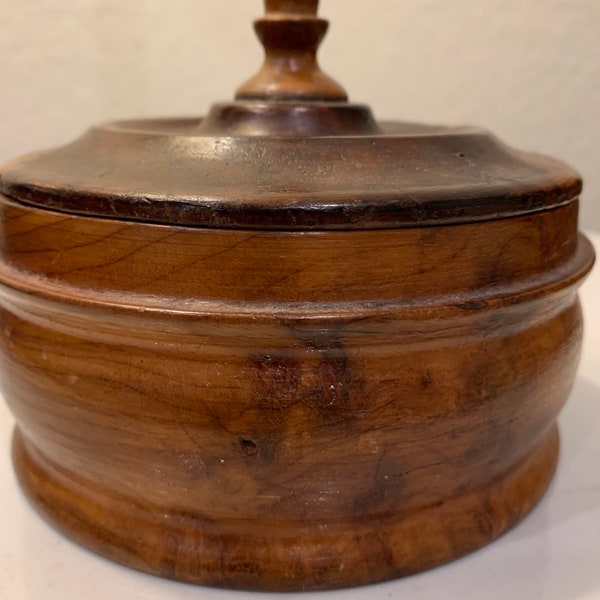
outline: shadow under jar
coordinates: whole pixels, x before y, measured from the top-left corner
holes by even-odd
[[[200,584],[259,590],[322,589],[366,584],[405,575],[447,562],[494,540],[534,508],[552,478],[558,456],[557,416],[572,387],[583,331],[576,289],[593,264],[593,249],[577,231],[578,174],[558,161],[509,149],[484,130],[375,122],[368,108],[347,103],[343,89],[320,71],[314,55],[328,24],[316,17],[316,2],[268,1],[266,16],[255,25],[267,51],[264,69],[241,88],[235,102],[215,105],[206,119],[128,121],[97,127],[63,149],[31,155],[5,165],[0,182],[0,343],[2,391],[17,420],[13,448],[16,473],[30,501],[60,529],[97,552],[143,571]]]

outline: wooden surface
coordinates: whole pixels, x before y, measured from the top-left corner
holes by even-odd
[[[65,533],[99,553],[149,573],[205,585],[258,590],[315,590],[360,585],[408,575],[447,562],[491,542],[522,519],[542,497],[553,475],[559,451],[556,418],[572,387],[580,351],[583,324],[576,289],[593,263],[593,248],[577,231],[578,174],[559,162],[509,149],[481,130],[376,124],[368,108],[346,104],[346,92],[319,70],[315,54],[328,24],[316,17],[317,0],[266,0],[266,17],[255,24],[266,53],[265,67],[239,90],[236,103],[214,106],[207,119],[134,121],[96,128],[68,147],[14,161],[2,173],[0,205],[0,376],[4,396],[17,421],[12,458],[22,488],[34,506]]]
[[[319,70],[315,54],[328,24],[316,17],[317,0],[266,0],[266,16],[255,24],[267,56],[262,70],[239,90],[236,103],[215,106],[206,120],[133,121],[96,128],[68,147],[14,161],[2,173],[0,205],[0,378],[4,396],[16,419],[12,459],[23,491],[38,510],[71,537],[103,555],[149,573],[205,585],[267,591],[315,590],[361,585],[404,576],[445,563],[489,543],[520,521],[538,502],[551,481],[558,459],[557,417],[574,383],[583,328],[577,288],[593,264],[593,248],[577,231],[578,174],[556,161],[511,150],[483,131],[375,123],[368,108],[346,104],[346,92]]]
[[[557,459],[555,419],[572,385],[581,342],[581,317],[575,289],[591,265],[592,248],[576,231],[576,202],[544,212],[486,223],[381,231],[259,232],[214,230],[132,223],[48,212],[3,200],[0,278],[2,387],[19,427],[14,448],[16,470],[31,501],[59,527],[98,552],[150,573],[213,585],[272,590],[317,589],[361,584],[404,575],[445,562],[493,540],[529,511],[547,487]]]
[[[260,71],[240,87],[235,99],[244,100],[323,101],[347,101],[347,95],[344,89],[332,79],[321,71],[317,61],[317,50],[328,29],[328,22],[317,18],[318,0],[265,0],[265,18],[256,21],[255,30],[265,50],[265,61]]]
[[[557,473],[544,499],[520,525],[482,550],[433,570],[376,585],[318,593],[319,600],[387,600],[393,599],[432,600],[447,597],[469,600],[494,600],[542,598],[546,600],[599,600],[600,596],[598,529],[600,525],[600,479],[597,467],[600,456],[600,326],[600,271],[594,269],[580,290],[585,323],[585,331],[581,362],[574,388],[560,416],[560,458]],[[260,594],[195,586],[146,574],[117,564],[83,548],[39,517],[26,501],[18,486],[10,461],[10,444],[14,421],[5,403],[0,401],[0,487],[2,494],[0,517],[0,556],[0,595],[15,600],[38,598],[45,600],[130,600],[137,597],[146,600],[253,600],[258,598],[314,600],[315,592]],[[597,250],[600,246],[600,233],[588,232]]]
[[[62,148],[23,157],[5,165],[0,182],[0,191],[13,199],[58,211],[158,223],[201,226],[222,229],[305,231],[406,228],[486,221],[552,209],[572,201],[581,192],[581,180],[575,170],[556,160],[508,148],[487,131],[474,127],[440,127],[398,122],[378,123],[381,134],[362,135],[372,124],[364,110],[352,105],[309,103],[302,105],[274,103],[248,103],[229,106],[236,115],[229,119],[228,105],[217,106],[215,118],[227,133],[201,134],[205,121],[198,119],[131,120],[94,127],[81,138]],[[297,135],[229,135],[238,128],[261,131],[273,119],[271,129],[290,127]],[[355,135],[299,135],[332,128],[361,125]]]

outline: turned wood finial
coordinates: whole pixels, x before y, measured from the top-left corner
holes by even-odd
[[[285,15],[299,15],[316,17],[318,9],[318,0],[265,0],[265,12],[267,17],[277,13]]]
[[[265,17],[255,22],[255,30],[265,49],[265,61],[260,71],[253,77],[239,88],[235,98],[240,100],[259,99],[265,100],[346,101],[347,95],[344,89],[332,79],[320,70],[317,60],[318,48],[328,28],[328,22],[317,17],[318,0],[265,0]]]

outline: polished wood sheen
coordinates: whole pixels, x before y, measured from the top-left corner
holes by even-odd
[[[238,89],[236,96],[237,100],[254,100],[313,101],[317,100],[336,101],[347,101],[347,95],[344,89],[320,69],[317,60],[317,50],[328,29],[328,22],[317,17],[318,0],[265,0],[265,17],[255,22],[255,30],[265,49],[265,61],[260,71]]]
[[[571,388],[581,343],[581,316],[575,288],[590,267],[593,254],[587,241],[576,234],[576,203],[522,217],[465,225],[380,231],[266,232],[169,227],[55,213],[3,200],[1,218],[2,388],[19,424],[14,447],[15,466],[24,489],[40,510],[75,539],[114,559],[152,573],[210,585],[267,590],[319,589],[367,583],[404,575],[440,564],[486,544],[518,522],[542,496],[555,468],[557,453],[556,417]]]
[[[315,53],[328,24],[316,16],[317,0],[266,0],[266,16],[255,25],[267,53],[264,68],[239,90],[236,102],[215,104],[206,118],[133,120],[96,127],[66,147],[23,157],[4,166],[0,179],[0,386],[17,422],[13,446],[14,467],[27,498],[58,528],[96,552],[146,572],[200,584],[254,590],[316,590],[372,583],[432,568],[488,544],[521,520],[543,496],[556,467],[558,452],[557,416],[571,389],[579,357],[583,324],[576,290],[595,260],[590,243],[576,231],[580,176],[559,161],[510,149],[482,129],[376,122],[369,108],[346,103],[344,90],[319,70]]]

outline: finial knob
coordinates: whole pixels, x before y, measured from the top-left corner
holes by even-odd
[[[265,49],[265,61],[260,71],[253,77],[239,88],[235,99],[242,100],[257,99],[279,101],[295,100],[314,101],[347,101],[347,95],[344,89],[332,79],[320,70],[317,60],[318,48],[328,29],[328,22],[317,17],[318,0],[265,0],[265,17],[255,22],[255,30]]]
[[[274,14],[311,16],[316,17],[318,9],[319,0],[265,0],[265,10],[267,17]]]

